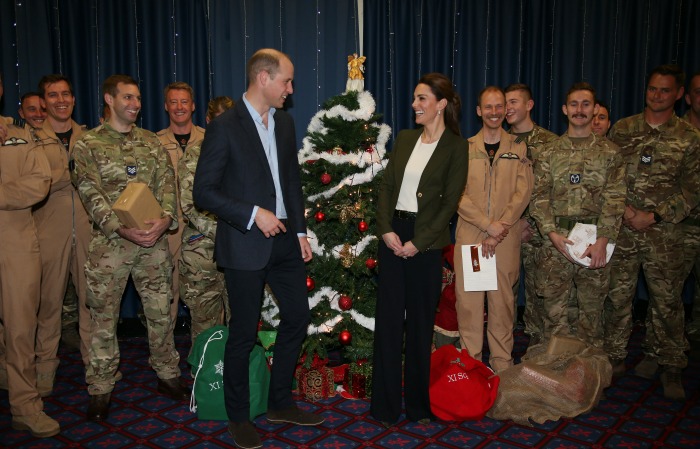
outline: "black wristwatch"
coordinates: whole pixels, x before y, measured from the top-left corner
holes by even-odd
[[[664,220],[663,219],[658,213],[654,211],[653,214],[654,219],[655,223],[659,223]]]

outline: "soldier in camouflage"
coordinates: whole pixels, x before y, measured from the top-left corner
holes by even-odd
[[[88,419],[98,421],[106,419],[119,361],[119,352],[116,331],[122,294],[130,274],[142,301],[147,322],[150,353],[149,362],[158,375],[158,391],[176,400],[188,400],[189,393],[180,380],[179,355],[175,347],[173,332],[174,322],[170,314],[172,296],[171,289],[172,262],[164,232],[177,226],[176,216],[177,212],[174,171],[166,153],[156,135],[133,125],[141,109],[140,94],[137,83],[127,75],[112,75],[103,84],[104,102],[110,106],[110,116],[106,123],[86,133],[76,145],[73,152],[75,167],[73,179],[93,225],[93,230],[86,269],[87,287],[87,302],[93,319],[93,329],[86,378],[90,400],[87,415]],[[146,230],[124,227],[111,208],[129,182],[141,182],[147,184],[161,205],[165,215],[145,221],[152,226]]]
[[[680,227],[685,234],[684,243],[685,272],[694,274],[695,282],[695,286],[691,321],[686,327],[688,338],[693,342],[700,341],[700,207],[695,207],[687,218],[681,222]],[[685,97],[686,102],[689,108],[683,118],[697,129],[700,129],[700,72],[696,72],[691,78]]]
[[[539,267],[542,281],[537,287],[545,309],[545,341],[553,335],[567,335],[571,333],[568,317],[568,305],[572,287],[577,287],[578,318],[576,336],[592,346],[603,347],[603,325],[600,313],[609,284],[610,266],[606,262],[608,244],[616,241],[622,218],[626,191],[624,162],[615,144],[592,133],[591,123],[596,112],[594,90],[588,83],[577,83],[567,92],[566,103],[562,109],[568,120],[568,130],[563,136],[545,146],[535,167],[535,188],[533,194],[531,212],[542,235],[547,236],[541,249]],[[576,223],[597,224],[596,242],[587,248],[580,258],[590,258],[590,268],[583,266],[570,255],[566,247],[573,242],[566,237]]]
[[[179,281],[180,297],[189,308],[191,317],[191,333],[193,345],[198,334],[211,327],[226,321],[221,318],[229,316],[228,303],[223,272],[218,270],[214,258],[214,245],[217,222],[215,215],[195,207],[192,194],[195,172],[200,153],[201,147],[197,145],[188,148],[179,161],[178,173],[181,205],[183,216],[186,226],[182,234],[181,260],[179,265],[180,283]]]
[[[689,124],[675,116],[673,104],[683,96],[684,73],[677,65],[666,65],[655,68],[649,76],[646,91],[646,107],[643,113],[617,121],[610,132],[610,139],[619,145],[627,166],[627,180],[628,188],[625,213],[616,251],[611,261],[612,272],[605,317],[605,348],[611,358],[621,363],[627,355],[626,347],[631,333],[631,311],[640,265],[647,280],[650,297],[644,346],[645,358],[635,367],[635,373],[641,377],[653,378],[661,364],[663,368],[661,376],[665,398],[684,401],[685,395],[681,381],[681,371],[688,364],[685,352],[689,346],[684,334],[684,311],[681,299],[681,290],[684,278],[683,261],[683,235],[678,225],[700,201],[700,133]]]
[[[524,315],[525,333],[530,336],[529,346],[538,344],[541,340],[544,327],[543,308],[535,289],[535,280],[538,273],[538,262],[537,253],[543,241],[531,216],[528,206],[518,224],[521,234],[521,257],[525,280],[525,310]],[[535,166],[541,150],[546,144],[556,139],[557,135],[535,124],[531,117],[531,111],[534,106],[531,89],[526,84],[511,84],[505,89],[506,105],[506,120],[510,126],[509,133],[517,135],[515,143],[525,142],[527,149],[527,157]],[[514,295],[517,299],[519,283],[515,287]]]

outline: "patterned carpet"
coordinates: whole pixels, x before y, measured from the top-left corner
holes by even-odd
[[[273,425],[261,417],[256,420],[265,448],[308,448],[331,449],[374,448],[402,449],[425,448],[541,448],[559,449],[591,448],[700,448],[699,360],[695,356],[684,373],[684,385],[689,399],[685,404],[664,400],[659,380],[649,381],[627,374],[606,390],[606,397],[593,412],[573,419],[564,419],[531,428],[486,418],[475,422],[434,422],[424,425],[403,421],[388,430],[368,416],[369,402],[364,400],[348,400],[337,397],[315,403],[300,401],[301,408],[321,414],[327,419],[322,426],[309,428],[290,425]],[[61,363],[54,392],[46,401],[45,408],[49,415],[59,420],[63,431],[54,438],[34,439],[29,433],[11,430],[7,391],[0,391],[0,447],[44,449],[57,448],[83,448],[106,449],[129,448],[221,448],[233,447],[224,421],[200,421],[188,409],[187,405],[175,402],[158,394],[156,390],[156,376],[147,364],[147,344],[144,337],[121,338],[123,380],[117,384],[108,421],[101,424],[85,421],[85,413],[88,397],[83,381],[84,375],[78,353],[60,350]],[[628,368],[642,358],[639,348],[644,329],[636,327],[632,340]],[[521,330],[516,330],[516,354],[519,358],[528,342]],[[190,345],[187,337],[176,337],[183,354]],[[183,361],[183,372],[189,372]]]

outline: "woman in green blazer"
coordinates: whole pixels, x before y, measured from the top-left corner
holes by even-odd
[[[441,249],[450,243],[449,221],[454,214],[465,186],[468,166],[468,147],[459,130],[460,97],[453,89],[451,80],[442,74],[432,73],[422,76],[415,89],[413,105],[418,129],[401,131],[395,141],[379,190],[376,221],[379,239],[379,285],[376,311],[371,411],[372,416],[387,426],[397,421],[401,413],[402,379],[407,419],[427,423],[433,418],[428,391],[432,334],[436,307],[441,291]],[[405,374],[402,378],[402,354],[405,330]]]

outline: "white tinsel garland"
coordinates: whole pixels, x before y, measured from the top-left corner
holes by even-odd
[[[329,287],[322,287],[308,299],[310,311],[316,307],[321,301],[325,300],[329,301],[331,309],[342,312],[337,301],[341,294]],[[265,290],[263,306],[261,314],[264,321],[276,327],[280,323],[279,312],[275,299],[268,287]],[[310,324],[307,330],[308,334],[316,334],[320,333],[331,332],[336,324],[342,320],[342,316],[339,314],[334,317],[317,326]],[[354,310],[348,311],[352,317],[357,323],[371,331],[374,331],[374,318],[367,317]]]

